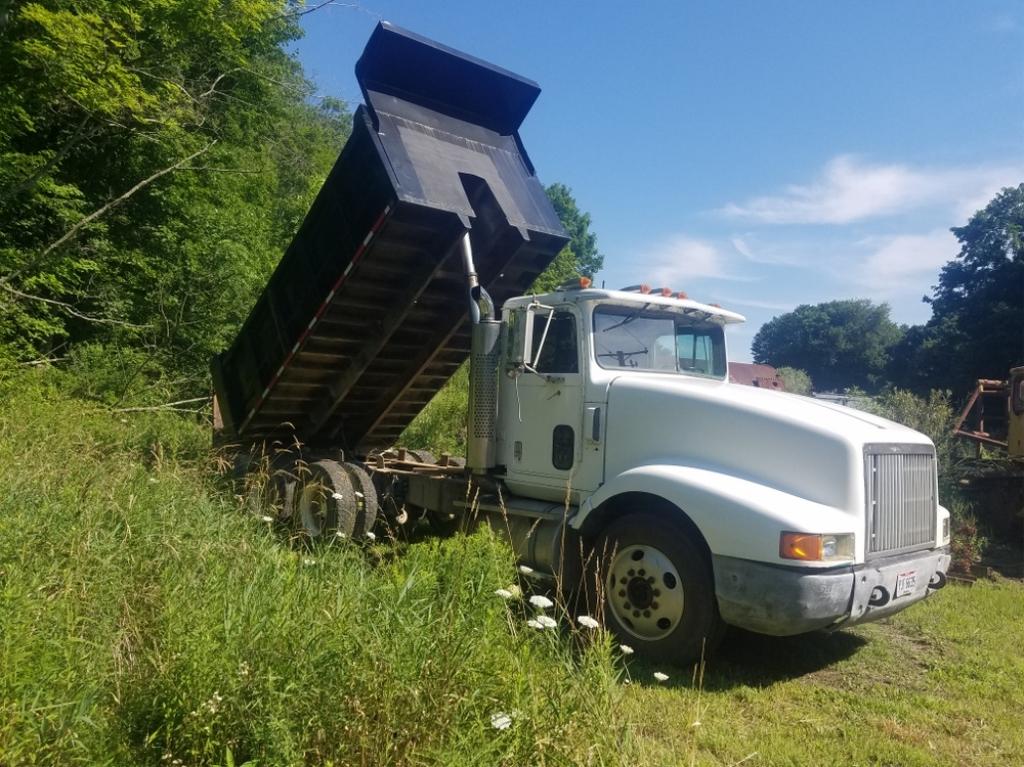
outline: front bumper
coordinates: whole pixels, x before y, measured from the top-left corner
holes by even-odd
[[[847,566],[826,570],[775,565],[722,556],[712,557],[720,615],[726,623],[757,632],[778,636],[793,635],[824,628],[836,628],[879,619],[899,611],[923,599],[933,590],[943,586],[950,559],[948,546],[875,560],[866,564]],[[907,595],[895,597],[897,576],[912,571],[916,573],[916,584]]]

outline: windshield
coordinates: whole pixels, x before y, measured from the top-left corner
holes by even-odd
[[[597,362],[602,368],[682,373],[724,379],[727,370],[723,330],[720,326],[676,313],[642,306],[638,307],[603,305],[595,309],[593,317],[594,329],[594,346]]]

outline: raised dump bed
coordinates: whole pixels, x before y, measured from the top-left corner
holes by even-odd
[[[359,453],[393,444],[405,427],[466,359],[470,350],[467,286],[459,245],[468,230],[479,280],[497,304],[526,290],[568,240],[518,137],[518,128],[540,92],[536,83],[383,22],[375,29],[355,69],[366,103],[356,111],[352,134],[295,237],[232,345],[211,362],[224,438],[248,443],[275,439],[298,440],[312,446],[335,446]]]

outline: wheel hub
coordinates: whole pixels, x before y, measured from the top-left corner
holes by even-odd
[[[651,641],[663,638],[672,632],[682,619],[684,599],[683,591],[678,572],[669,558],[657,548],[647,545],[632,545],[624,548],[616,554],[608,571],[606,601],[620,625],[631,634],[641,639]]]

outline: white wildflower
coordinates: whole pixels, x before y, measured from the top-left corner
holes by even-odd
[[[527,620],[527,625],[532,628],[540,630],[557,627],[557,623],[555,620],[546,615],[542,615],[534,619]]]
[[[519,572],[524,575],[530,575],[534,573],[533,568],[525,565],[520,565],[518,568]]]
[[[151,476],[148,478],[148,482],[151,483],[157,483],[158,481],[156,477]]]
[[[512,717],[508,714],[501,712],[491,715],[491,724],[493,728],[500,730],[506,730],[512,725]]]
[[[660,671],[658,672],[654,672],[653,677],[659,682],[664,682],[668,680],[669,676]]]
[[[303,560],[303,565],[308,566],[312,566],[316,564],[316,559],[306,558],[304,559]]]
[[[331,497],[335,500],[339,500],[337,501],[343,500],[343,496],[341,493],[337,492],[333,492]]]
[[[623,655],[630,655],[634,653],[634,651],[632,647],[628,645],[624,644],[620,644],[619,647],[620,650]]]
[[[512,599],[513,595],[511,591],[503,588],[499,588],[493,593],[503,599]]]
[[[554,603],[547,597],[540,595],[534,595],[529,598],[530,604],[541,610],[552,607]]]
[[[698,728],[702,726],[701,720],[697,720],[689,725],[693,728]]]
[[[358,491],[354,491],[354,495],[358,498],[360,499],[364,499],[364,494]]]
[[[582,615],[577,617],[577,622],[582,626],[589,629],[597,629],[600,625],[598,621],[588,615]]]
[[[271,516],[265,515],[261,517],[261,520],[266,523],[272,523],[275,519]]]
[[[506,590],[510,592],[513,597],[518,598],[522,597],[522,591],[520,587],[516,584],[512,584],[505,586]]]
[[[368,540],[372,542],[376,540],[376,534],[371,531],[367,531],[365,535]]]
[[[340,539],[344,539],[347,537],[345,533],[341,531],[336,531],[335,536]]]
[[[209,700],[204,703],[202,707],[206,709],[211,714],[215,714],[219,710],[221,702],[223,701],[223,697],[218,692],[214,692]]]

